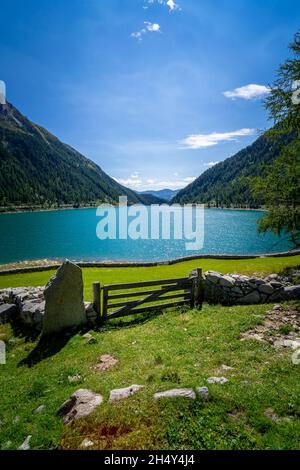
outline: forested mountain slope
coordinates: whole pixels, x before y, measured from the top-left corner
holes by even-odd
[[[183,189],[172,199],[172,203],[202,203],[213,206],[238,207],[257,207],[262,205],[264,201],[255,199],[251,192],[249,178],[260,175],[267,171],[266,165],[270,165],[279,155],[281,147],[290,142],[293,137],[291,135],[287,136],[282,136],[276,141],[265,134],[260,137],[251,145],[240,151],[233,156],[217,164],[203,173],[192,183]]]
[[[102,202],[117,203],[119,195],[127,195],[129,203],[148,203],[152,201],[151,197],[140,195],[129,189],[122,186],[109,176],[96,164],[82,155],[70,146],[61,142],[60,140],[43,128],[35,124],[25,117],[8,102],[6,105],[0,105],[0,206],[4,207],[15,206],[52,206],[96,204]]]

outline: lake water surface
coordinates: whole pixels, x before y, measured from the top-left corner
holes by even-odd
[[[258,254],[285,251],[292,247],[284,236],[280,238],[272,234],[258,235],[257,230],[257,220],[264,214],[259,211],[205,209],[205,230],[204,245],[202,249],[197,251],[187,251],[183,240],[99,240],[96,235],[96,226],[100,219],[96,215],[96,209],[77,209],[39,212],[0,214],[0,263],[5,263],[31,259],[56,258],[66,258],[87,261],[91,260],[156,261],[170,259],[198,254]]]

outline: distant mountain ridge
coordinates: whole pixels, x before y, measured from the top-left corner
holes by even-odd
[[[217,207],[243,207],[256,208],[262,206],[265,201],[255,199],[251,191],[249,178],[266,173],[266,165],[270,165],[278,156],[283,145],[287,145],[293,138],[292,134],[288,136],[282,136],[276,141],[264,134],[251,145],[240,151],[232,157],[228,158],[202,173],[196,180],[183,189],[173,198],[171,202],[183,204],[188,203],[197,203]]]
[[[166,189],[168,188],[160,190],[153,190],[141,191],[140,194],[145,195],[151,195],[159,198],[166,201],[170,201],[172,198],[176,196],[179,191],[179,189],[177,190]]]
[[[117,204],[119,196],[124,195],[128,197],[128,202],[149,204],[153,201],[152,197],[141,195],[121,185],[108,175],[95,163],[82,155],[70,146],[62,142],[48,131],[40,126],[33,123],[19,112],[13,105],[8,103],[0,106],[0,206],[4,207],[17,206],[39,206],[92,205],[104,202]]]

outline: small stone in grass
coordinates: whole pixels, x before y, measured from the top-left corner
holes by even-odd
[[[88,345],[89,344],[93,344],[97,343],[97,339],[93,337],[90,333],[87,333],[83,335],[83,338],[85,338]]]
[[[207,387],[205,386],[201,387],[197,387],[196,390],[197,395],[199,395],[202,399],[206,401],[209,400],[209,391]]]
[[[94,444],[94,442],[86,438],[82,441],[82,442],[80,446],[80,447],[84,448],[88,448],[93,446]]]
[[[30,441],[32,436],[30,434],[29,437],[28,435],[22,444],[18,449],[19,450],[29,450],[30,448]]]
[[[80,389],[71,395],[69,399],[62,404],[57,413],[59,415],[63,417],[64,424],[69,424],[78,419],[85,417],[89,415],[102,403],[103,399],[102,395],[96,393],[91,390],[85,389]]]
[[[224,370],[227,371],[234,370],[234,368],[230,366],[228,366],[224,364],[220,367]]]
[[[115,389],[110,392],[109,402],[113,402],[121,400],[127,398],[143,388],[145,387],[143,386],[134,384],[129,387],[119,389]]]
[[[41,405],[33,411],[33,414],[38,414],[42,413],[45,409],[46,408],[45,405]]]
[[[195,399],[196,395],[193,389],[185,388],[180,388],[176,389],[173,389],[162,392],[155,393],[153,397],[155,400],[163,398],[175,398],[180,397],[184,398]]]
[[[82,378],[80,374],[77,374],[73,376],[68,376],[68,379],[69,383],[73,383],[80,382]]]
[[[224,384],[229,381],[228,380],[228,379],[224,377],[211,377],[207,379],[207,382],[211,384],[215,383]]]

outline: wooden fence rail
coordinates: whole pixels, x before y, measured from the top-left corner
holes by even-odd
[[[112,318],[116,318],[178,306],[188,305],[192,308],[201,308],[203,299],[202,270],[198,268],[191,272],[189,278],[183,278],[156,280],[131,283],[105,285],[101,288],[100,283],[96,281],[93,285],[93,305],[99,317],[102,321]],[[102,293],[102,303],[101,300],[101,291]]]

